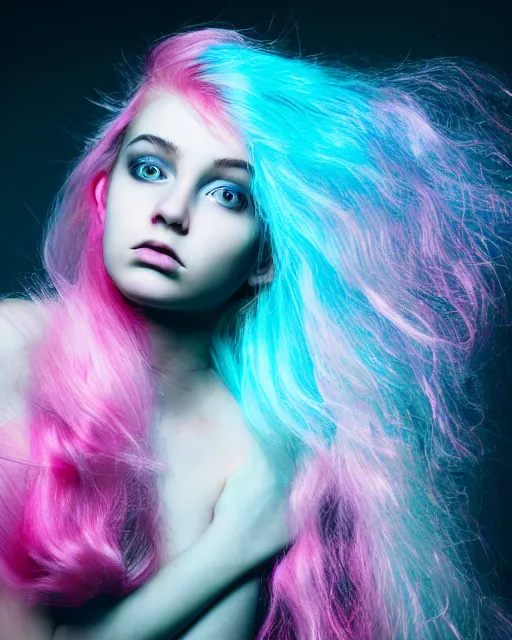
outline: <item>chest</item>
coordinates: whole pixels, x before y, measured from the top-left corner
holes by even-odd
[[[212,404],[208,413],[177,422],[164,417],[160,420],[156,442],[156,449],[159,461],[165,466],[157,482],[164,525],[164,533],[166,541],[163,563],[167,563],[184,551],[198,539],[212,521],[214,505],[220,494],[227,478],[241,463],[249,453],[253,440],[239,410],[235,407],[227,410]],[[118,599],[101,594],[78,608],[52,608],[52,616],[55,624],[79,625],[99,620],[113,607],[118,604]]]
[[[167,561],[171,560],[195,542],[212,522],[214,506],[221,493],[227,477],[240,465],[250,452],[252,438],[238,408],[229,408],[213,405],[207,414],[203,414],[177,424],[164,418],[161,422],[157,442],[157,453],[165,468],[159,475],[158,486],[163,517],[166,545]]]

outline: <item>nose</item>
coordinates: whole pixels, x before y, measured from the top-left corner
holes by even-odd
[[[188,196],[183,190],[180,194],[175,191],[166,197],[158,201],[153,212],[151,221],[154,225],[163,222],[168,226],[177,226],[183,231],[188,231],[189,221],[189,201]]]

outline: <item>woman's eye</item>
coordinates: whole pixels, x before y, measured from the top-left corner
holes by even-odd
[[[249,205],[249,200],[242,192],[226,187],[220,187],[209,192],[212,194],[216,194],[220,192],[220,196],[215,198],[220,204],[234,210],[239,211],[247,209]]]
[[[161,167],[153,160],[144,160],[142,159],[130,166],[130,173],[139,180],[150,182],[155,182],[167,178]]]
[[[147,182],[160,182],[168,177],[156,159],[151,157],[140,158],[130,164],[129,169],[130,174],[136,179]],[[212,190],[207,195],[214,194],[215,199],[224,207],[237,211],[244,211],[250,206],[250,199],[242,192],[230,187],[222,186]]]

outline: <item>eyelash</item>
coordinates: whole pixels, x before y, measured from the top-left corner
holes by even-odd
[[[136,161],[129,163],[129,173],[137,180],[144,182],[157,182],[160,180],[150,180],[143,178],[137,174],[137,170],[142,167],[156,167],[165,177],[165,173],[159,162],[154,157],[140,157]],[[226,186],[222,187],[218,187],[209,192],[207,195],[214,193],[221,190],[228,191],[235,194],[242,199],[240,206],[234,207],[225,206],[225,208],[236,211],[244,211],[249,207],[250,201],[248,197],[243,192],[231,187]]]

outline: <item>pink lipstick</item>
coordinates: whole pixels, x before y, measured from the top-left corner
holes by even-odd
[[[148,247],[135,248],[134,251],[138,259],[149,264],[156,266],[163,270],[170,271],[174,271],[181,267],[181,264],[171,256],[156,249]]]

